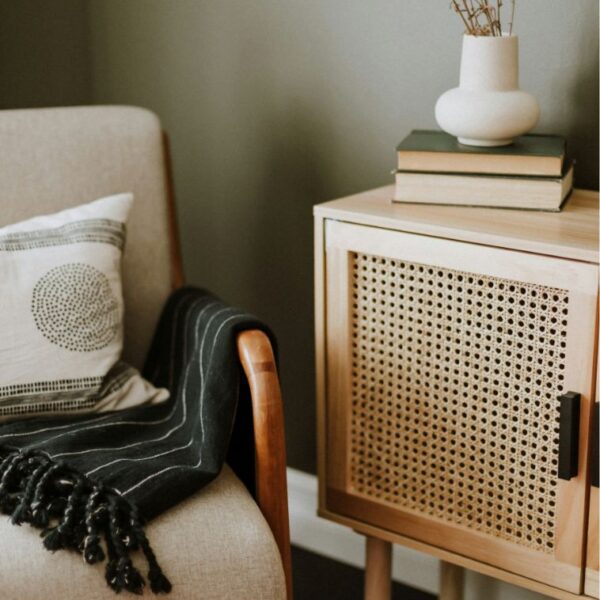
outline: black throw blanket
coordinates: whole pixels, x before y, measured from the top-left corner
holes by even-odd
[[[139,549],[147,558],[150,587],[155,593],[171,591],[171,584],[161,570],[142,528],[142,523],[161,513],[207,484],[218,475],[226,457],[240,391],[241,369],[236,352],[235,337],[240,330],[251,328],[267,329],[252,317],[201,290],[184,287],[171,297],[162,314],[144,370],[144,375],[156,385],[170,389],[171,398],[163,404],[94,415],[27,420],[0,425],[0,511],[9,515],[14,525],[28,523],[41,529],[45,547],[52,551],[67,547],[79,551],[89,564],[107,559],[106,580],[113,590],[141,593],[145,580],[131,563],[130,552]]]

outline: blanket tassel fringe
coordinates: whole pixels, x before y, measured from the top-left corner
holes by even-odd
[[[72,549],[81,554],[86,563],[93,564],[107,559],[105,575],[108,584],[116,593],[125,590],[138,594],[143,594],[145,580],[131,560],[130,553],[139,549],[144,555],[149,567],[147,576],[153,593],[167,593],[171,591],[171,585],[161,569],[144,532],[141,519],[136,506],[126,500],[114,490],[95,483],[60,461],[53,461],[45,452],[12,450],[7,453],[0,448],[0,512],[9,515],[14,526],[27,523],[42,530],[43,544],[49,551]]]

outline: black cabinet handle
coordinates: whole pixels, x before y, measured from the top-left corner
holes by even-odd
[[[559,397],[560,407],[559,430],[559,443],[558,476],[560,479],[569,480],[573,477],[577,477],[578,471],[579,425],[580,409],[580,394],[573,392],[567,392]]]
[[[590,482],[592,486],[599,487],[599,473],[600,469],[599,460],[599,411],[600,403],[596,402],[593,408],[592,426],[591,435],[591,442],[590,471]]]

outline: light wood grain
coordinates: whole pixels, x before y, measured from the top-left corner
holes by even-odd
[[[326,251],[334,249],[365,253],[388,258],[393,258],[436,267],[440,267],[495,277],[528,282],[533,284],[568,289],[576,289],[584,293],[595,302],[597,294],[597,266],[576,261],[543,256],[510,250],[475,245],[451,240],[439,239],[328,220],[326,226]],[[328,279],[337,274],[328,272]]]
[[[599,534],[600,522],[598,515],[600,512],[600,493],[597,487],[590,487],[589,508],[588,519],[586,563],[584,585],[584,593],[593,598],[600,598],[600,553],[598,535]],[[597,362],[595,398],[598,403],[598,395],[600,391],[600,355],[597,355]]]
[[[598,487],[590,487],[589,498],[589,510],[587,534],[587,541],[586,564],[584,583],[584,593],[588,596],[595,598],[600,598],[600,562],[599,533],[600,523],[599,519],[600,505],[600,493]],[[596,362],[597,367],[596,376],[597,374],[594,398],[596,403],[599,401],[600,387],[600,354],[598,350],[598,337],[597,335]],[[598,440],[591,439],[592,443],[598,443]]]
[[[597,327],[597,305],[598,299],[579,289],[570,290],[566,354],[568,363],[564,373],[564,390],[578,391],[581,395],[580,413],[578,475],[568,481],[559,480],[557,504],[556,543],[555,556],[557,560],[575,565],[582,564],[585,551],[583,544],[585,540],[585,524],[587,520],[587,500],[589,480],[589,438],[593,404],[596,337],[594,333]],[[598,286],[597,275],[591,279]],[[580,536],[580,529],[584,529],[584,537]]]
[[[350,311],[349,258],[352,251],[482,275],[486,275],[539,286],[556,286],[569,291],[569,317],[566,332],[566,355],[564,359],[564,390],[578,391],[582,397],[580,433],[580,474],[569,481],[559,481],[554,549],[556,564],[563,568],[551,568],[552,560],[536,551],[519,547],[520,560],[513,565],[518,573],[550,579],[570,591],[579,591],[586,512],[586,474],[588,434],[593,377],[594,335],[598,282],[596,265],[488,247],[475,249],[471,244],[431,238],[338,222],[328,221],[326,227],[327,285],[327,350],[328,486],[342,492],[338,500],[350,517],[354,508],[361,511],[362,518],[367,519],[367,509],[373,512],[372,519],[381,518],[385,502],[366,497],[344,503],[340,498],[355,492],[347,486],[349,462],[349,427],[352,369],[349,347]],[[445,521],[430,519],[425,514],[412,521],[411,536],[430,535],[429,542],[438,537],[447,541],[453,539]],[[483,545],[469,547],[455,539],[455,549],[473,554],[480,546],[491,563],[493,554],[501,567],[506,559],[501,553],[504,542],[491,536]],[[408,526],[410,512],[389,502],[384,513],[389,517],[378,523],[384,526]],[[383,382],[389,376],[383,373],[377,377]],[[394,510],[399,510],[397,519],[392,516]],[[538,426],[539,422],[533,421],[530,426]],[[560,571],[562,580],[556,580]]]
[[[351,362],[349,315],[350,293],[349,287],[348,258],[345,250],[331,249],[326,252],[327,284],[327,300],[328,308],[326,325],[327,339],[327,395],[330,399],[334,397],[339,401],[327,403],[327,485],[342,490],[347,490],[349,479],[349,454],[347,444],[350,422],[351,382],[348,376],[348,366]]]
[[[387,186],[315,206],[314,213],[321,218],[327,218],[388,229],[531,252],[546,255],[598,263],[598,192],[575,190],[561,213],[462,207],[402,204],[392,203],[393,186]]]
[[[445,561],[441,561],[440,566],[440,591],[438,599],[441,600],[463,600],[464,584],[464,579],[465,573],[463,568],[454,564]]]
[[[317,515],[353,529],[358,533],[377,537],[430,555],[446,561],[514,585],[523,587],[558,600],[581,600],[582,596],[577,593],[572,593],[511,572],[483,562],[472,559],[468,556],[453,552],[389,530],[355,518],[350,518],[331,510],[319,509]]]
[[[391,571],[392,543],[375,537],[367,536],[366,541],[365,580],[365,591],[364,596],[365,600],[390,600],[391,596]]]
[[[316,276],[317,344],[325,345],[325,351],[318,351],[317,366],[321,379],[319,416],[326,420],[335,415],[338,424],[319,424],[323,438],[319,444],[320,463],[329,465],[320,469],[320,514],[349,525],[362,532],[424,550],[443,559],[558,598],[574,598],[583,591],[584,532],[587,521],[587,485],[589,421],[593,396],[594,340],[597,316],[598,276],[598,193],[576,191],[561,214],[457,207],[393,205],[389,186],[315,207],[315,260],[319,270]],[[353,475],[339,476],[345,470],[354,473],[357,457],[348,455],[349,433],[361,420],[348,422],[352,393],[348,338],[343,327],[351,328],[350,307],[344,297],[350,293],[350,262],[361,256],[375,256],[517,282],[568,291],[568,322],[565,333],[563,391],[574,390],[582,395],[578,475],[568,481],[558,481],[553,552],[539,551],[516,540],[500,539],[489,533],[398,505],[385,487],[362,490],[353,486]],[[373,463],[373,468],[384,487],[390,475]],[[587,569],[586,589],[593,589],[593,571]],[[380,444],[381,433],[375,429],[373,443]],[[372,264],[373,268],[393,268],[383,260],[382,266]],[[384,370],[376,377],[386,379]]]
[[[248,330],[238,334],[237,345],[240,359],[250,387],[252,405],[255,445],[256,501],[272,531],[280,552],[286,578],[287,598],[292,600],[292,576],[286,469],[286,457],[283,408],[275,360],[269,339],[263,332],[256,330]]]
[[[413,511],[399,509],[381,502],[328,488],[326,503],[329,511],[357,519],[381,528],[473,559],[529,579],[537,580],[551,586],[574,593],[580,593],[582,568],[556,561],[553,556],[532,551],[525,547],[481,533],[475,530],[445,522],[430,516],[424,516]]]
[[[326,309],[325,278],[326,274],[325,265],[324,236],[325,238],[324,220],[315,216],[314,221],[314,309],[315,331],[316,406],[317,418],[316,428],[317,438],[317,472],[319,484],[318,489],[319,496],[318,500],[320,508],[325,506],[326,472],[326,377]]]
[[[599,510],[600,496],[598,488],[592,487],[590,491],[588,532],[586,566],[584,584],[584,593],[588,596],[595,598],[600,598],[599,572],[600,570],[599,547]]]

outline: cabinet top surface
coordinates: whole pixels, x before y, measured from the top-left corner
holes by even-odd
[[[589,262],[598,263],[599,193],[594,191],[575,190],[560,213],[472,207],[395,203],[391,201],[394,185],[379,188],[314,206],[315,216],[384,228],[519,250]]]

